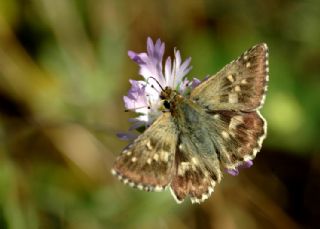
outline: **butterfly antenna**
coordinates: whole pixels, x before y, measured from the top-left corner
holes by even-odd
[[[147,79],[147,85],[149,80],[149,79],[153,79],[158,85],[161,89],[163,91],[164,91],[163,87],[161,85],[158,80],[151,76]],[[156,91],[156,89],[151,83],[151,87],[155,89]],[[159,92],[158,90],[157,92]]]

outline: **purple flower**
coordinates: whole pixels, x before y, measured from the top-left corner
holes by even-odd
[[[235,176],[239,174],[239,169],[241,169],[250,168],[253,164],[254,163],[250,160],[246,161],[245,161],[236,168],[234,169],[227,169],[226,172],[233,176]]]
[[[134,111],[140,115],[132,120],[133,124],[131,130],[139,128],[143,126],[146,127],[150,124],[162,113],[160,109],[162,102],[159,97],[161,90],[167,87],[173,88],[181,93],[187,92],[188,90],[193,88],[200,83],[200,80],[194,78],[191,82],[183,78],[188,74],[191,69],[190,63],[191,59],[189,56],[183,63],[181,59],[180,51],[176,49],[174,51],[174,57],[172,61],[170,56],[166,60],[163,68],[163,57],[165,49],[165,45],[159,38],[154,44],[151,38],[147,38],[147,52],[137,53],[133,51],[128,51],[128,56],[139,65],[139,73],[144,79],[143,81],[129,80],[132,86],[128,92],[128,95],[123,98],[126,110]]]

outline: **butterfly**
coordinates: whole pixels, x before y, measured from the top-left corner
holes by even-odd
[[[123,150],[114,163],[112,173],[124,183],[141,190],[150,191],[161,191],[168,187],[179,204],[189,196],[192,203],[200,203],[207,199],[213,191],[216,184],[222,180],[222,171],[226,169],[235,169],[242,164],[253,159],[262,147],[262,143],[266,136],[267,123],[259,112],[264,102],[267,89],[269,67],[268,62],[268,46],[263,43],[252,47],[217,73],[204,81],[197,86],[186,96],[169,87],[164,88],[161,92],[160,97],[167,112],[162,113],[142,134]]]

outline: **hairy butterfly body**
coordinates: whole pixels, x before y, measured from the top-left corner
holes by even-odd
[[[122,182],[142,190],[151,191],[160,191],[169,186],[177,202],[182,202],[185,198],[190,197],[191,201],[199,203],[208,198],[213,191],[215,184],[221,181],[223,169],[235,169],[244,162],[252,160],[260,149],[266,134],[266,122],[260,114],[259,110],[263,104],[267,88],[268,74],[268,49],[265,43],[254,46],[244,53],[237,59],[226,66],[215,75],[204,81],[191,91],[190,95],[184,96],[171,88],[167,87],[161,92],[160,96],[167,111],[158,117],[151,126],[121,153],[115,161],[112,171]]]

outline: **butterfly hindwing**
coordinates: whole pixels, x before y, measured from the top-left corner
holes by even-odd
[[[149,191],[160,191],[166,187],[171,182],[174,166],[174,154],[176,147],[177,135],[175,126],[170,113],[164,113],[141,135],[118,156],[114,164],[112,172],[123,182],[137,188]]]
[[[268,75],[268,49],[266,44],[262,43],[253,47],[241,55],[239,58],[227,65],[215,75],[204,81],[191,92],[190,98],[195,101],[203,107],[212,110],[232,110],[251,111],[261,107],[263,103],[264,98],[267,87]]]
[[[175,175],[171,183],[171,191],[178,203],[183,201],[186,197],[190,197],[192,203],[200,203],[209,198],[214,189],[215,184],[221,180],[221,173],[218,159],[216,154],[205,155],[198,151],[199,150],[190,140],[188,136],[181,137],[180,143],[176,152],[175,161]]]
[[[179,137],[175,157],[175,175],[173,178],[171,185],[171,189],[178,202],[183,201],[186,197],[190,197],[191,201],[199,203],[203,201],[209,197],[213,190],[216,183],[221,181],[221,173],[218,156],[214,142],[210,135],[211,129],[207,122],[209,117],[200,106],[186,99],[182,99],[176,106],[176,113],[173,114],[179,131]]]
[[[266,136],[266,122],[258,111],[249,112],[229,111],[223,110],[225,111],[214,111],[208,112],[211,116],[211,125],[214,130],[211,134],[213,135],[219,156],[220,162],[222,166],[228,169],[234,169],[245,161],[251,160],[255,158],[257,152],[261,149],[262,143]]]

